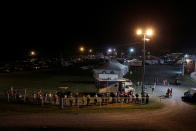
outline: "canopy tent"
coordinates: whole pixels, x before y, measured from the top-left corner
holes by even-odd
[[[128,66],[126,66],[122,64],[121,64],[115,60],[111,60],[113,61],[110,61],[104,65],[98,68],[93,70],[94,71],[94,75],[96,78],[97,74],[118,74],[118,78],[122,78],[128,71],[128,69],[129,71]]]

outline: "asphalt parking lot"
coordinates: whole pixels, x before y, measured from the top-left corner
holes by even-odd
[[[194,88],[196,85],[193,81],[182,81],[185,79],[182,79],[181,84],[182,85],[175,85],[175,82],[174,84],[177,75],[180,74],[181,74],[182,68],[181,66],[173,65],[146,65],[145,80],[145,84],[147,85],[145,90],[149,95],[154,97],[158,97],[166,95],[168,88],[172,89],[173,94],[171,98],[172,99],[181,101],[181,97],[183,96],[185,91],[186,91],[190,88]],[[136,87],[136,91],[137,93],[141,93],[141,87],[137,86],[139,87]],[[154,85],[154,81],[156,77],[158,80],[158,84],[155,86]],[[164,85],[163,82],[163,80],[167,80],[169,84]],[[155,88],[154,92],[152,92],[152,87],[155,87]]]

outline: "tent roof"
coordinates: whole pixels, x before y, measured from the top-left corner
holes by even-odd
[[[120,62],[118,62],[114,60],[112,61],[110,61],[104,65],[96,69],[112,70],[121,70],[125,68],[126,68],[128,67],[124,65],[119,63]]]

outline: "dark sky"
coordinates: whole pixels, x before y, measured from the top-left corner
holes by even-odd
[[[195,22],[196,24],[195,15],[195,4],[188,2],[161,2],[141,2],[121,1],[118,2],[108,1],[79,2],[75,1],[67,3],[6,3],[1,14],[1,30],[2,34],[0,51],[1,59],[14,58],[23,56],[31,49],[38,50],[39,54],[47,56],[58,55],[61,50],[68,54],[76,52],[79,45],[84,45],[90,48],[103,48],[112,47],[123,48],[124,45],[137,46],[142,46],[140,42],[141,42],[135,34],[135,30],[139,27],[144,28],[151,27],[154,29],[155,35],[151,38],[151,42],[148,43],[147,48],[153,53],[160,53],[168,51],[188,50],[196,48],[195,41],[196,32]]]

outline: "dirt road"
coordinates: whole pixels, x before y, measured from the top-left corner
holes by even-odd
[[[42,129],[53,129],[57,127],[58,129],[81,130],[106,130],[110,129],[115,130],[128,130],[132,129],[143,130],[156,130],[160,129],[187,130],[196,130],[196,107],[188,104],[181,101],[171,100],[166,100],[163,102],[167,105],[162,109],[150,111],[141,111],[129,113],[94,113],[86,114],[88,113],[80,114],[45,114],[47,113],[42,114],[38,113],[32,114],[17,114],[13,113],[5,114],[0,114],[0,127],[4,129],[13,129],[16,127],[22,127],[27,129],[31,128]]]

